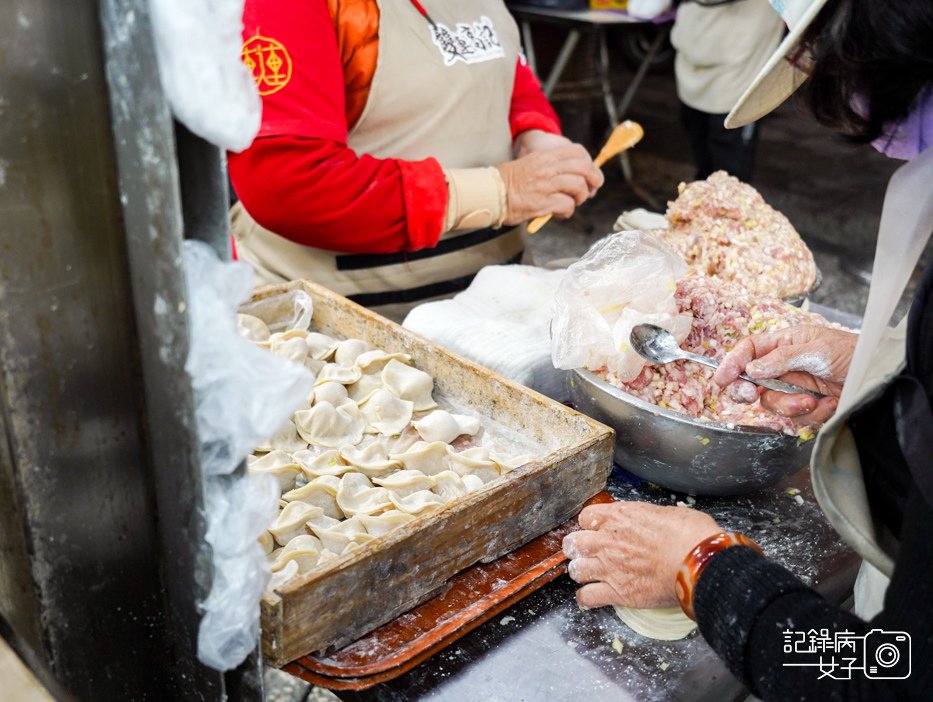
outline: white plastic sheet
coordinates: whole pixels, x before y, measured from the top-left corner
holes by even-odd
[[[204,482],[207,540],[213,551],[213,579],[210,594],[202,604],[203,616],[199,627],[198,657],[204,664],[221,671],[235,668],[257,645],[260,627],[259,602],[269,575],[268,563],[256,539],[277,515],[279,488],[270,476],[234,475],[234,470],[258,444],[281,426],[312,391],[314,377],[308,369],[262,350],[239,335],[236,321],[237,307],[249,297],[253,286],[253,273],[245,263],[222,263],[206,244],[190,241],[185,242],[185,256],[190,338],[186,366],[194,391],[197,429]],[[295,324],[309,325],[311,312],[310,299],[304,304],[293,304]]]
[[[261,119],[261,100],[250,72],[241,60],[243,0],[149,0],[161,84],[175,116],[194,133],[223,148],[237,153],[248,147],[259,130]]]
[[[560,401],[570,399],[564,371],[555,369],[551,362],[549,327],[551,314],[551,300],[566,271],[560,270],[552,271],[528,266],[485,266],[467,289],[450,300],[426,303],[415,308],[405,320],[404,326],[459,354],[526,386]]]
[[[689,334],[692,316],[679,313],[674,297],[677,280],[686,274],[687,268],[679,254],[654,237],[638,231],[625,231],[602,238],[578,261],[568,268],[554,298],[552,336],[552,359],[555,367],[565,369],[584,367],[594,370],[604,368],[616,372],[623,381],[634,380],[646,363],[631,349],[629,339],[632,327],[640,323],[652,323],[670,330],[679,343]]]

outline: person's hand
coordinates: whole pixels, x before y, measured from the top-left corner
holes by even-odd
[[[565,144],[553,148],[534,151],[525,156],[497,166],[506,187],[507,197],[507,212],[503,224],[516,225],[535,217],[550,214],[562,218],[570,217],[576,207],[588,199],[603,183],[603,174],[583,147],[577,144]]]
[[[740,341],[724,358],[712,380],[724,387],[734,383],[742,371],[755,379],[778,379],[815,390],[828,396],[819,400],[809,395],[763,390],[760,396],[762,406],[772,412],[792,419],[795,423],[803,425],[823,423],[831,417],[836,409],[858,336],[849,332],[817,326],[798,326],[783,330],[755,335]],[[730,393],[734,398],[752,401],[758,397],[758,389],[745,381],[739,381],[739,387],[730,387]]]
[[[568,572],[572,579],[585,585],[577,591],[576,598],[581,607],[592,608],[611,604],[639,608],[676,607],[675,579],[683,560],[698,543],[722,531],[714,519],[705,513],[686,507],[663,507],[641,502],[628,501],[588,506],[581,512],[578,519],[582,530],[567,535],[563,541],[563,551],[570,560]]]
[[[562,146],[574,144],[571,140],[561,135],[535,129],[529,129],[518,134],[513,142],[513,154],[515,158],[521,158],[535,151],[547,150]]]

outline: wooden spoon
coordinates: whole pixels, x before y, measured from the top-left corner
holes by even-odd
[[[637,144],[643,137],[643,128],[636,122],[626,120],[615,128],[594,161],[597,167],[601,167],[612,158]],[[529,234],[533,234],[540,230],[553,216],[549,214],[537,217],[530,222],[527,228]]]

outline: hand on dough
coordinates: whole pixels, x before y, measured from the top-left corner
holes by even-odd
[[[697,543],[722,531],[714,520],[704,513],[687,507],[663,507],[641,502],[628,501],[586,507],[578,516],[582,530],[567,535],[563,541],[563,551],[570,560],[568,571],[571,578],[585,585],[577,591],[577,600],[581,607],[591,608],[610,605],[640,608],[670,607],[678,605],[674,589],[675,578],[683,560]]]

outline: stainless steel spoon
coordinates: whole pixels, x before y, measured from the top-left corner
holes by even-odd
[[[630,337],[632,347],[639,355],[655,364],[665,364],[678,360],[690,360],[715,369],[719,367],[719,362],[708,357],[686,351],[679,347],[673,335],[667,330],[653,324],[640,324],[633,327]],[[818,398],[824,398],[823,394],[800,386],[773,379],[755,379],[742,372],[739,377],[744,380],[768,389],[791,394],[806,394]]]

